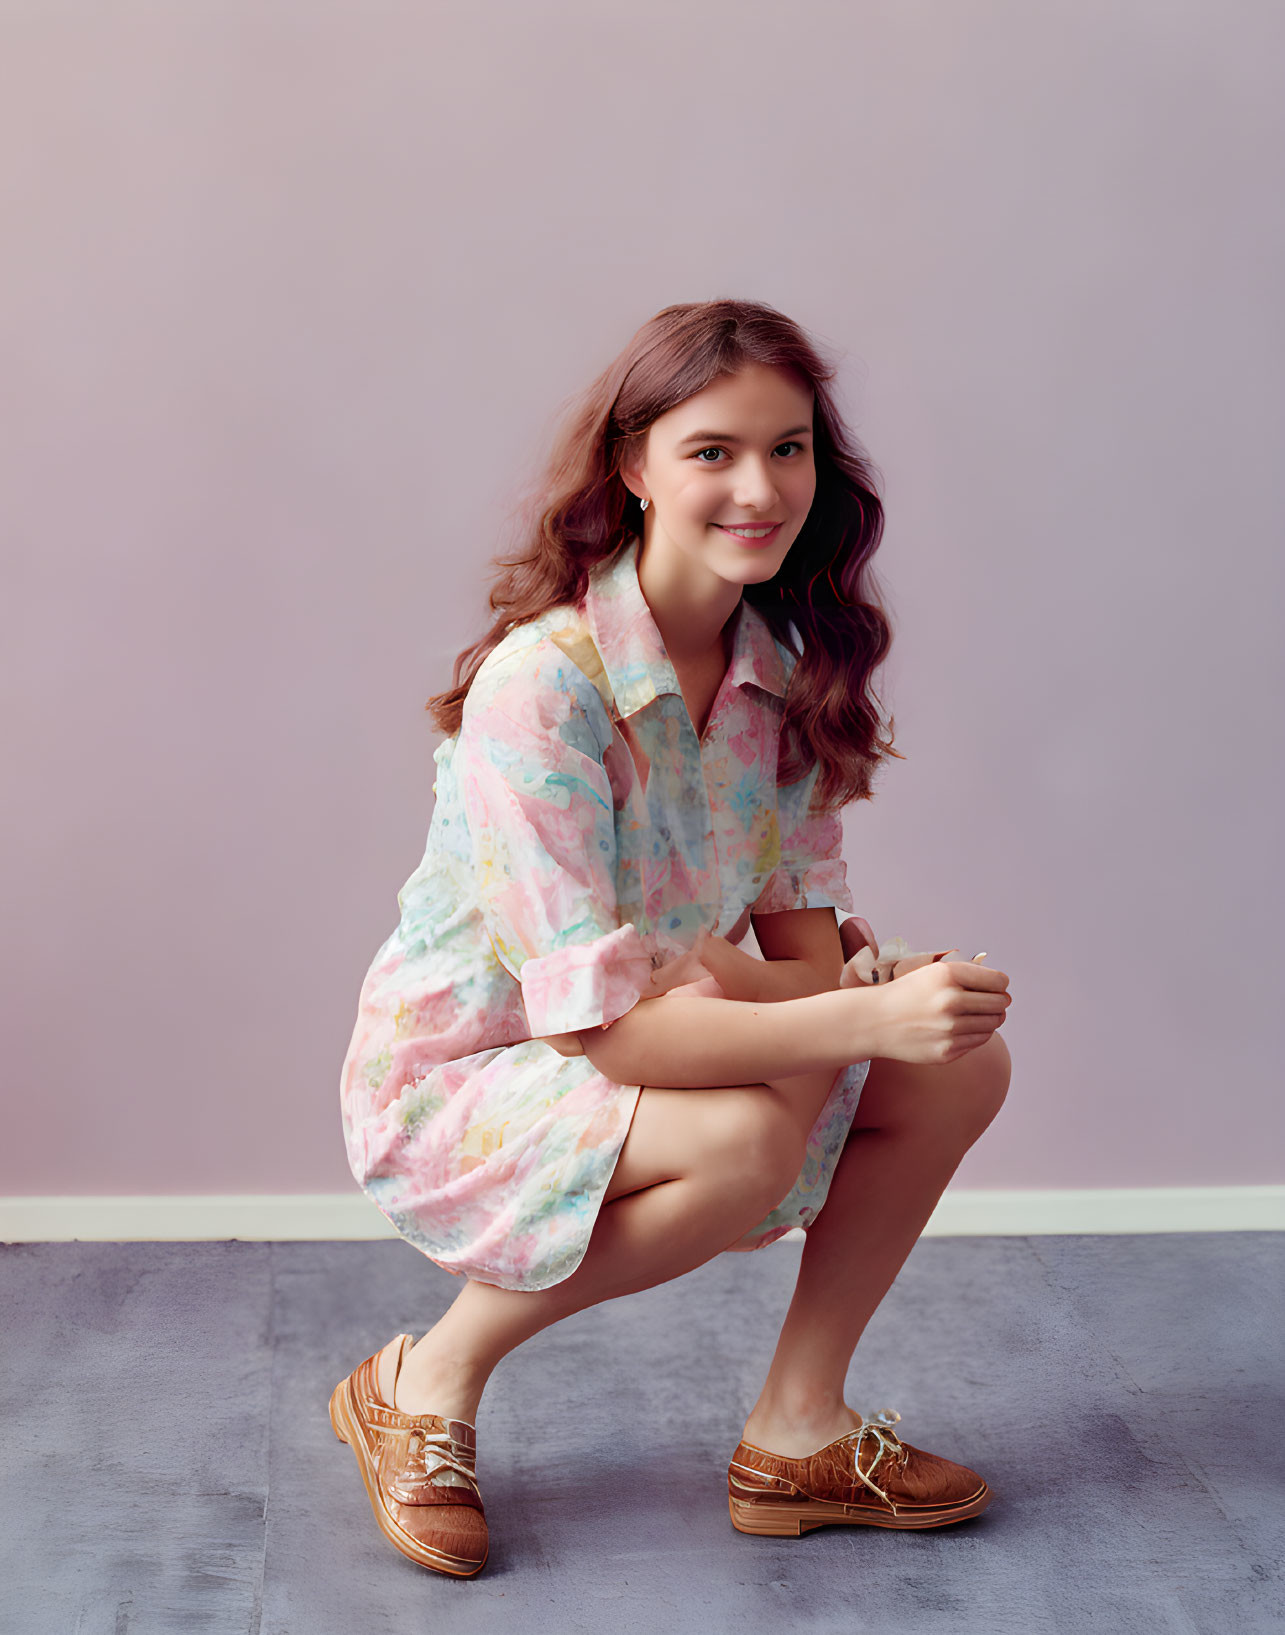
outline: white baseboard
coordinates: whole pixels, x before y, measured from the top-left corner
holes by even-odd
[[[0,1199],[0,1243],[60,1241],[355,1240],[397,1236],[389,1222],[359,1190],[333,1194],[190,1196],[12,1196]],[[1094,1189],[947,1191],[928,1223],[924,1236],[1069,1234],[1074,1235],[1285,1230],[1285,1186],[1251,1186]],[[798,1229],[781,1241],[803,1240]]]

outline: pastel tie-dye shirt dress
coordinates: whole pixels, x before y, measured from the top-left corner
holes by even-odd
[[[592,572],[585,598],[512,629],[483,662],[467,694],[460,731],[437,747],[436,800],[423,859],[399,894],[400,923],[375,956],[361,989],[357,1022],[342,1070],[340,1110],[352,1174],[398,1232],[444,1269],[506,1288],[537,1291],[567,1278],[581,1262],[640,1092],[597,1073],[586,1056],[564,1056],[544,1039],[614,1021],[638,1002],[652,971],[692,947],[700,927],[739,942],[753,914],[825,905],[851,912],[838,817],[808,811],[816,774],[778,789],[775,768],[783,700],[794,657],[744,599],[736,616],[731,662],[699,741],[672,665],[638,583],[636,535]],[[812,1221],[822,1206],[870,1064],[862,1061],[840,1071],[810,1136],[804,1166],[790,1194],[733,1247],[752,1250]]]

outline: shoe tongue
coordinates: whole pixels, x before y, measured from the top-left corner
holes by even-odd
[[[399,1376],[415,1343],[413,1336],[409,1334],[399,1335],[399,1343],[395,1358],[394,1377]]]
[[[408,1348],[414,1345],[413,1335],[399,1334],[385,1349],[375,1366],[375,1389],[381,1400],[386,1400],[386,1405],[399,1414],[405,1411],[396,1407],[396,1385],[407,1356]],[[384,1372],[384,1355],[391,1355],[392,1376],[386,1394],[383,1387]]]

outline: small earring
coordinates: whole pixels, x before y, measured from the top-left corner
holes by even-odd
[[[640,500],[640,509],[644,511],[648,508],[649,501],[646,497]]]

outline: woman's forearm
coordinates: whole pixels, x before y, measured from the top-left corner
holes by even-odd
[[[801,959],[767,960],[756,958],[724,939],[710,939],[703,956],[705,964],[729,998],[756,1002],[776,1002],[825,992],[830,986],[812,965]]]
[[[619,1083],[684,1088],[752,1084],[803,1073],[838,1068],[877,1055],[883,992],[877,986],[828,991],[773,1003],[674,995],[640,1003],[606,1029],[585,1029],[577,1035],[594,1068]]]

